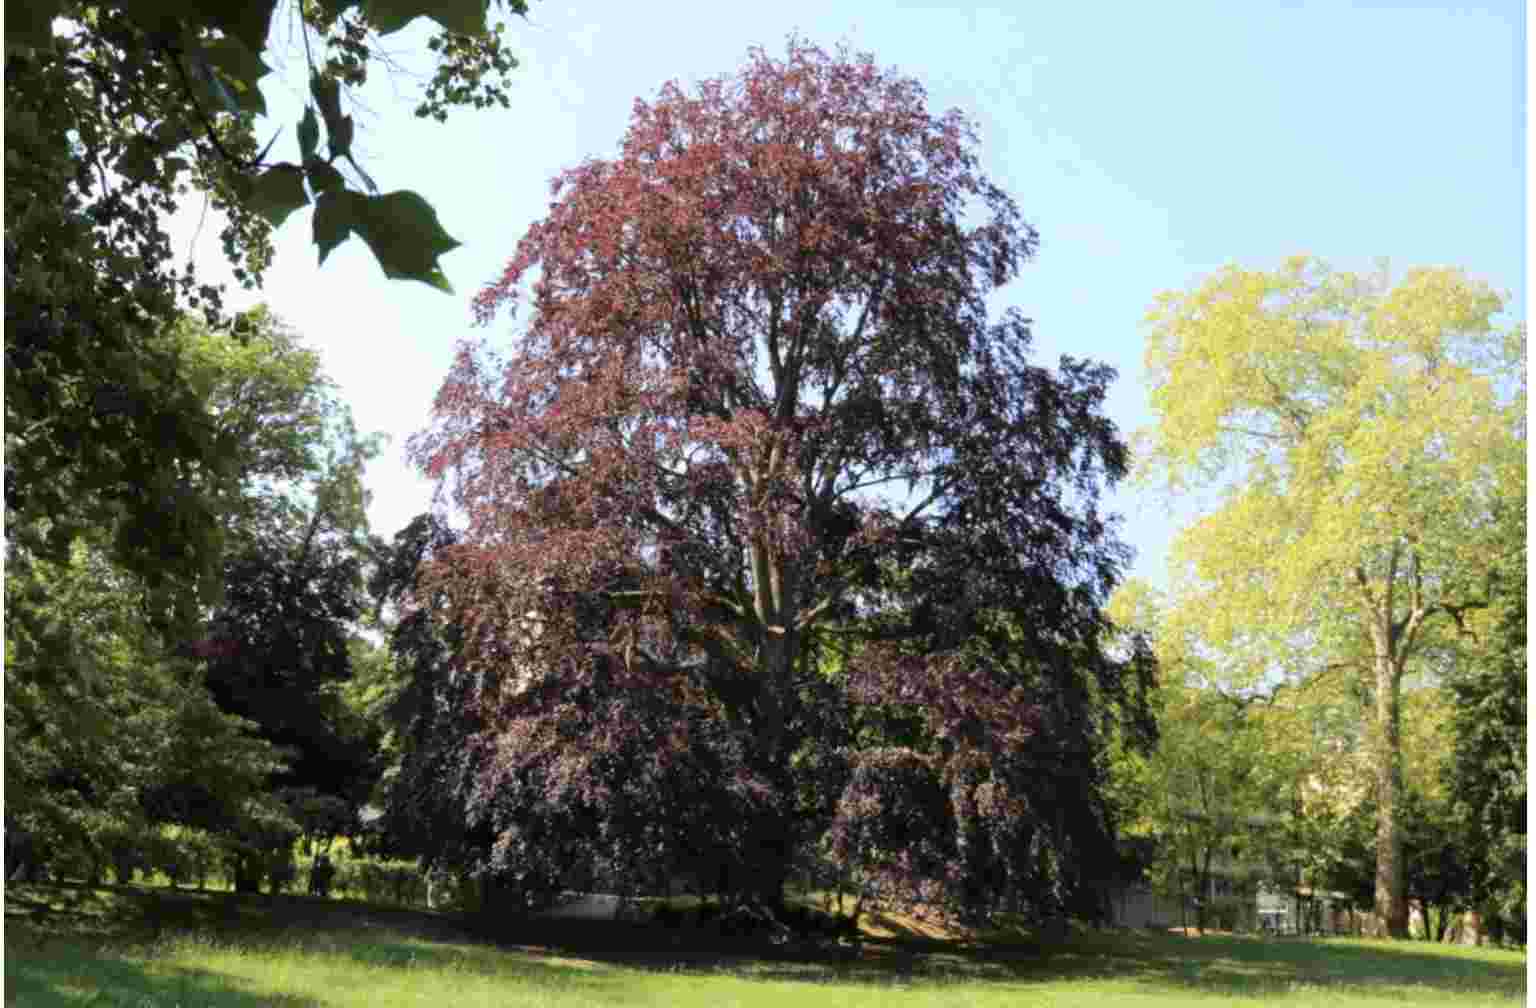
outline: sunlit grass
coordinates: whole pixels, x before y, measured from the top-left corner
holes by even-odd
[[[330,906],[299,900],[237,901],[224,897],[178,897],[176,920],[185,927],[165,927],[157,939],[142,930],[97,931],[101,913],[116,904],[119,923],[131,916],[130,895],[76,889],[45,910],[40,886],[13,910],[13,892],[7,892],[5,996],[7,1005],[198,1006],[213,1008],[464,1005],[469,1006],[781,1005],[924,1006],[1072,1006],[1217,1004],[1508,1006],[1524,1001],[1525,955],[1513,951],[1343,939],[1315,941],[1083,932],[1049,955],[1026,940],[983,945],[867,941],[861,955],[799,955],[744,945],[699,953],[706,940],[687,930],[666,934],[632,925],[539,926],[501,937],[499,944],[472,939],[443,917]],[[93,911],[83,934],[62,925],[72,917],[64,902]]]

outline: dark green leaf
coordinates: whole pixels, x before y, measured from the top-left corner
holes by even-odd
[[[190,15],[194,23],[205,19],[197,12],[188,10],[185,4],[174,3],[167,0],[122,0],[121,7],[130,18],[153,35],[176,35],[182,26],[181,21]]]
[[[319,130],[313,107],[306,105],[304,115],[297,128],[301,157],[306,163],[313,157],[318,146]]]
[[[349,118],[343,126],[344,117],[340,108],[340,83],[335,79],[312,73],[311,80],[311,93],[319,110],[321,117],[325,123],[332,158],[345,153],[351,138],[351,128]],[[342,143],[342,135],[345,130],[345,143]]]
[[[316,207],[313,219],[314,241],[319,250],[319,263],[323,265],[330,252],[350,235],[356,227],[361,215],[358,204],[366,197],[343,189],[323,192],[316,200]]]
[[[480,36],[486,33],[487,0],[394,0],[371,0],[363,5],[368,22],[382,35],[399,30],[417,17],[428,17],[450,31],[465,35]]]
[[[241,0],[235,3],[224,0],[205,0],[196,6],[205,11],[208,21],[222,29],[227,35],[240,42],[254,54],[265,50],[276,0]]]
[[[356,160],[348,153],[347,159],[362,180],[366,189],[372,194],[377,194],[378,190],[377,186],[374,181],[361,167]]]
[[[322,194],[318,200],[314,219],[315,237],[322,264],[330,251],[355,232],[369,245],[386,276],[392,279],[416,279],[449,293],[452,289],[437,263],[437,257],[460,245],[441,228],[435,212],[425,200],[413,191],[399,191],[379,196],[366,196],[354,192],[333,190]]]
[[[354,134],[354,122],[350,116],[342,116],[335,124],[328,124],[328,145],[331,158],[346,156],[350,159],[350,149]]]
[[[299,167],[290,163],[282,163],[269,168],[256,178],[251,188],[250,202],[253,209],[276,227],[280,227],[291,213],[310,202],[303,183],[304,173]]]
[[[305,163],[305,172],[311,188],[318,194],[345,189],[345,179],[330,163],[315,157],[309,157]]]
[[[317,0],[318,6],[332,22],[347,10],[359,6],[361,0]]]
[[[8,45],[18,44],[38,48],[51,47],[53,36],[52,21],[62,13],[60,2],[19,2],[14,1],[6,5],[5,16],[5,40]]]
[[[227,85],[238,110],[250,111],[260,115],[266,115],[266,107],[257,82],[272,70],[255,53],[236,37],[227,37],[202,44],[205,63],[217,71]]]
[[[239,114],[240,107],[230,89],[212,67],[202,49],[194,46],[185,50],[182,59],[188,75],[201,99],[217,104],[232,114]]]
[[[453,290],[437,264],[437,257],[461,245],[442,229],[434,209],[419,195],[410,191],[397,191],[380,196],[361,197],[362,223],[356,229],[372,249],[387,277],[416,279],[449,293]]]
[[[155,175],[155,145],[151,139],[141,134],[131,138],[125,147],[122,155],[114,166],[114,170],[125,178],[138,182],[146,181]]]
[[[340,83],[335,79],[312,73],[310,85],[310,89],[322,116],[329,123],[340,118]]]

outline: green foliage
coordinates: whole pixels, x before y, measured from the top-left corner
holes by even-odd
[[[1508,927],[1507,932],[1521,939],[1526,927],[1527,873],[1527,591],[1527,501],[1524,463],[1510,469],[1499,524],[1505,548],[1491,571],[1495,600],[1488,634],[1467,650],[1466,659],[1459,664],[1448,685],[1456,703],[1451,721],[1452,754],[1446,765],[1445,787],[1454,803],[1459,836],[1470,862],[1472,901],[1486,917]]]
[[[1174,490],[1193,484],[1214,485],[1223,492],[1223,503],[1179,534],[1173,563],[1180,618],[1208,644],[1247,654],[1250,678],[1266,669],[1265,660],[1291,646],[1291,633],[1316,624],[1317,612],[1361,607],[1361,575],[1376,595],[1389,582],[1394,543],[1399,576],[1406,576],[1409,552],[1416,556],[1425,606],[1458,604],[1482,568],[1472,550],[1484,541],[1495,467],[1514,447],[1509,383],[1519,365],[1492,357],[1504,336],[1492,327],[1504,299],[1452,270],[1415,270],[1390,291],[1383,280],[1333,273],[1313,261],[1297,259],[1273,274],[1227,269],[1189,294],[1162,294],[1152,312],[1147,359],[1156,424],[1140,434],[1142,476]]]
[[[337,872],[333,885],[333,891],[351,898],[364,900],[371,903],[410,906],[425,906],[427,902],[427,881],[416,861],[384,860],[368,858],[344,858],[337,861]]]
[[[1200,927],[1224,925],[1211,918],[1208,902],[1215,878],[1234,883],[1251,893],[1251,883],[1273,874],[1271,861],[1281,799],[1277,792],[1280,780],[1260,724],[1240,705],[1212,690],[1174,681],[1166,686],[1161,701],[1159,746],[1149,761],[1143,829],[1149,829],[1157,842],[1152,878],[1166,894],[1181,897],[1196,897],[1190,919]]]
[[[1397,806],[1404,789],[1400,690],[1409,665],[1444,649],[1447,632],[1467,629],[1468,614],[1489,604],[1484,572],[1499,548],[1493,530],[1501,470],[1523,451],[1523,326],[1506,333],[1494,328],[1505,299],[1452,269],[1414,269],[1393,287],[1385,274],[1369,278],[1331,271],[1316,261],[1296,257],[1272,273],[1227,268],[1192,291],[1163,294],[1151,310],[1147,359],[1155,423],[1140,434],[1142,478],[1176,492],[1193,485],[1215,488],[1221,500],[1178,535],[1173,551],[1174,595],[1168,631],[1212,663],[1212,678],[1245,687],[1304,682],[1329,669],[1348,668],[1370,701],[1365,735],[1380,804],[1377,910],[1393,935],[1407,928]]]
[[[417,279],[447,291],[437,257],[456,246],[423,198],[405,191],[381,195],[352,155],[353,122],[342,110],[343,97],[381,57],[379,38],[419,15],[436,19],[441,29],[428,44],[438,63],[417,113],[442,119],[453,106],[508,105],[504,81],[516,63],[502,46],[503,25],[486,26],[487,4],[477,0],[411,4],[295,3],[312,80],[312,101],[297,128],[297,158],[268,160],[276,139],[257,138],[269,27],[280,12],[276,0],[219,5],[137,0],[108,4],[56,0],[8,5],[5,47],[5,499],[7,528],[38,531],[27,548],[62,563],[74,538],[90,532],[147,586],[161,622],[187,621],[218,596],[222,542],[217,502],[230,458],[206,424],[198,389],[186,381],[184,350],[169,333],[183,312],[200,310],[222,325],[222,290],[200,282],[191,264],[180,266],[166,227],[169,215],[199,193],[224,220],[220,238],[237,280],[254,288],[271,262],[271,230],[313,199],[323,254],[353,233],[369,244],[389,277]],[[523,0],[508,0],[504,8],[523,15]],[[319,154],[323,122],[328,153]]]
[[[377,732],[345,703],[335,685],[349,674],[350,639],[364,607],[363,568],[369,552],[361,472],[377,441],[359,436],[312,352],[263,308],[239,316],[236,334],[184,316],[157,339],[174,368],[170,378],[194,406],[187,413],[219,466],[208,473],[191,464],[182,469],[224,552],[212,631],[190,634],[193,622],[164,620],[159,581],[143,577],[113,546],[111,521],[71,529],[61,548],[52,521],[30,515],[8,528],[6,603],[7,837],[20,864],[100,878],[109,866],[119,878],[159,861],[173,879],[187,856],[162,842],[165,823],[215,838],[240,888],[291,881],[288,850],[300,833],[330,835],[369,790]],[[284,797],[270,793],[273,783],[321,789]]]
[[[354,809],[370,789],[377,728],[363,723],[342,698],[342,685],[351,678],[352,640],[365,613],[364,570],[373,549],[367,530],[363,467],[378,452],[379,436],[361,437],[312,351],[270,314],[259,309],[246,317],[247,337],[238,343],[189,321],[183,325],[198,382],[208,389],[210,424],[237,463],[239,491],[226,505],[229,547],[223,564],[224,600],[212,613],[204,643],[208,687],[222,709],[256,723],[259,735],[290,753],[290,767],[271,781],[275,786],[311,790]]]
[[[11,861],[45,870],[84,870],[82,877],[102,877],[103,868],[148,845],[156,823],[182,822],[210,829],[233,829],[257,801],[266,776],[280,765],[275,750],[250,735],[247,724],[218,711],[203,688],[195,667],[169,650],[145,624],[136,602],[144,589],[110,562],[105,552],[80,541],[63,564],[13,546],[8,555],[6,586],[6,825]]]
[[[7,85],[17,84],[16,98],[56,97],[55,89],[80,84],[119,103],[120,125],[82,121],[80,156],[114,171],[129,188],[167,181],[156,160],[183,150],[182,165],[196,165],[195,184],[220,200],[235,218],[225,246],[234,258],[244,255],[251,277],[259,276],[270,247],[263,223],[278,227],[290,212],[306,204],[305,179],[318,192],[335,191],[337,158],[348,160],[370,193],[376,188],[352,157],[354,122],[340,107],[343,88],[363,83],[370,62],[378,58],[373,39],[395,33],[419,16],[433,19],[442,29],[429,45],[441,58],[418,114],[443,118],[451,105],[507,105],[505,77],[516,64],[501,48],[502,23],[488,27],[486,0],[448,0],[301,4],[305,59],[310,63],[312,100],[298,131],[300,163],[266,163],[266,149],[256,153],[252,116],[266,114],[258,82],[271,71],[263,60],[277,0],[221,7],[172,2],[93,5],[59,0],[25,7],[29,13],[8,18]],[[457,245],[440,233],[430,206],[418,197],[380,203],[365,199],[333,203],[329,212],[370,243],[389,277],[415,278],[448,289],[435,257]],[[379,251],[385,243],[368,239],[390,229],[436,238],[412,259]],[[319,122],[324,122],[329,156],[318,159]],[[328,58],[316,64],[308,35],[312,32]],[[98,143],[100,128],[125,130],[119,139]],[[514,14],[526,14],[524,0],[505,4]],[[153,137],[149,145],[133,145],[133,132]],[[159,222],[152,216],[139,222],[152,235]],[[23,130],[33,135],[41,126],[24,116]],[[77,110],[84,118],[100,112],[82,105]],[[56,17],[69,24],[62,32],[52,25]],[[27,69],[12,77],[13,62]]]

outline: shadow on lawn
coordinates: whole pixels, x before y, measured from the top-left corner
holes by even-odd
[[[724,971],[748,978],[862,982],[966,980],[1022,983],[1097,979],[1130,981],[1163,990],[1251,996],[1314,989],[1389,994],[1392,989],[1411,987],[1445,993],[1520,997],[1526,992],[1524,960],[1500,961],[1471,950],[1439,950],[1409,942],[1319,941],[1217,936],[1198,938],[1125,931],[1079,933],[1052,949],[1022,938],[991,943],[958,943],[923,937],[908,930],[889,938],[866,938],[856,945],[806,941],[777,945],[759,939],[722,937],[709,928],[667,928],[630,922],[532,919],[482,915],[473,918],[297,896],[266,897],[122,887],[7,886],[6,918],[40,935],[152,938],[175,932],[213,935],[222,943],[297,945],[382,968],[447,967],[544,983],[600,986],[623,980],[616,967],[709,973]],[[20,981],[45,985],[30,962]],[[210,1003],[240,1005],[258,1003],[249,999]]]
[[[888,982],[894,979],[1015,979],[1019,974],[1017,961],[1035,961],[1040,955],[1022,943],[1009,949],[1010,962],[997,959],[987,947],[973,948],[919,936],[867,938],[859,942],[798,941],[776,944],[757,937],[727,938],[708,928],[666,928],[631,922],[558,920],[480,920],[466,922],[474,936],[505,950],[630,969],[716,973],[724,971],[746,977],[814,981]]]
[[[776,946],[757,941],[722,939],[704,931],[668,930],[616,922],[541,921],[508,923],[479,931],[481,937],[531,954],[551,954],[628,967],[719,971],[763,979],[860,982],[976,980],[1021,983],[1100,979],[1138,981],[1158,989],[1231,996],[1285,993],[1306,989],[1389,993],[1392,988],[1425,988],[1450,995],[1474,993],[1518,997],[1526,992],[1524,963],[1421,950],[1408,943],[1284,940],[1237,937],[1188,938],[1121,931],[1080,933],[1051,949],[1025,939],[990,943],[959,943],[909,936],[864,940],[859,946],[795,944]]]
[[[238,895],[233,893],[127,885],[90,887],[71,883],[8,883],[5,890],[6,924],[20,923],[36,933],[97,939],[153,940],[171,933],[212,934],[229,941],[286,942],[320,931],[389,932],[448,940],[462,936],[465,930],[452,918],[444,914],[297,895]]]
[[[1447,950],[1418,949],[1411,943],[1380,943],[1351,940],[1297,940],[1215,936],[1199,938],[1124,932],[1077,934],[1070,943],[1046,955],[1011,962],[1016,978],[1042,981],[1091,978],[1143,980],[1154,986],[1229,995],[1277,993],[1306,988],[1385,994],[1394,988],[1425,988],[1449,995],[1475,993],[1516,997],[1525,994],[1525,962],[1500,962]],[[1005,951],[1006,945],[993,946],[994,954]]]
[[[209,970],[142,961],[114,955],[83,954],[79,939],[49,944],[46,937],[31,933],[22,935],[8,935],[4,985],[5,1004],[43,1007],[86,1004],[103,1008],[137,1008],[142,1005],[205,1005],[211,1008],[320,1008],[320,1003],[308,998],[253,990],[240,979]]]

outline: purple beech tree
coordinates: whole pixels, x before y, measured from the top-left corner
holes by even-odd
[[[1112,369],[1064,356],[1054,371],[1029,364],[1030,322],[1013,311],[989,322],[985,297],[1014,277],[1038,243],[1013,201],[981,173],[973,128],[958,111],[930,116],[921,85],[842,50],[833,56],[793,38],[782,60],[754,50],[742,72],[637,103],[618,157],[585,162],[555,178],[548,214],[525,234],[505,270],[475,301],[482,324],[509,310],[525,320],[509,353],[485,338],[463,345],[412,454],[468,518],[467,529],[421,568],[420,588],[446,600],[459,634],[455,675],[472,677],[475,781],[469,817],[489,827],[509,869],[535,854],[526,837],[550,824],[617,867],[681,861],[726,849],[738,894],[776,907],[795,851],[834,832],[829,848],[908,875],[909,889],[963,903],[991,900],[977,872],[1016,887],[1039,881],[1008,848],[1061,851],[1109,833],[1102,816],[1076,821],[1056,804],[1096,803],[1103,715],[1129,706],[1140,666],[1104,656],[1101,606],[1127,557],[1097,499],[1126,469],[1125,447],[1101,408]],[[932,836],[892,833],[873,822],[917,778],[935,796]],[[1040,781],[1079,783],[1048,801]]]

